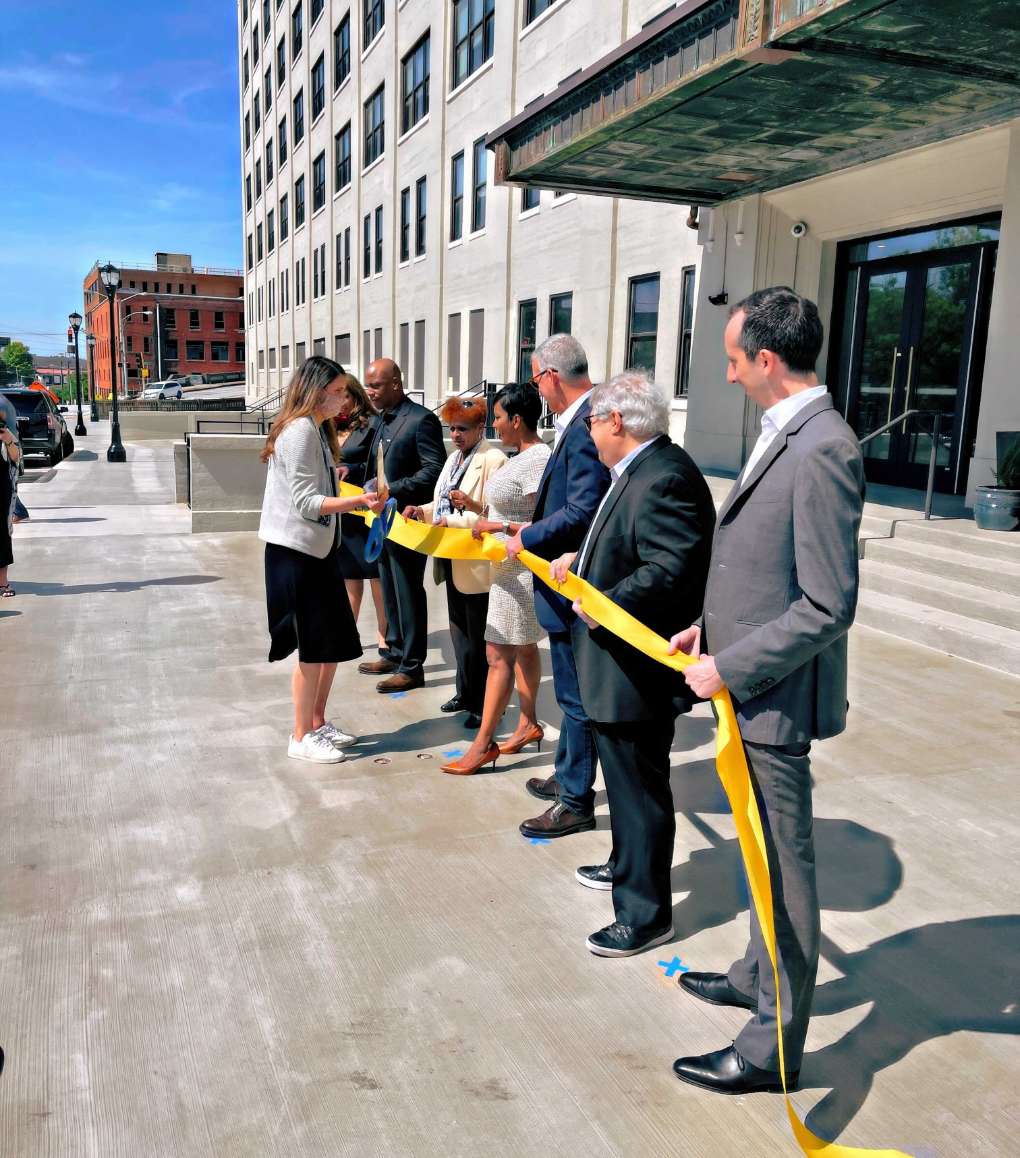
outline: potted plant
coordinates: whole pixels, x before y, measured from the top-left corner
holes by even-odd
[[[983,529],[1001,531],[1014,531],[1020,529],[1020,437],[1018,437],[1002,457],[995,474],[997,485],[977,486],[974,510],[976,524]]]

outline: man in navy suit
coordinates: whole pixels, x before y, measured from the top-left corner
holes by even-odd
[[[565,334],[553,334],[536,349],[532,359],[533,381],[555,415],[556,442],[538,489],[533,521],[505,544],[512,559],[523,548],[551,561],[580,547],[611,478],[602,462],[584,420],[590,413],[588,397],[592,389],[585,350],[575,338]],[[574,617],[567,600],[542,582],[534,584],[537,620],[548,633],[555,695],[563,714],[553,776],[528,780],[528,792],[551,803],[546,812],[519,825],[523,835],[549,839],[595,828],[593,788],[597,757],[591,726],[582,705],[571,639],[571,622]]]

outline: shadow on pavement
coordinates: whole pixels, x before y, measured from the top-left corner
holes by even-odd
[[[98,460],[99,456],[96,452],[88,450],[76,450],[66,461],[91,461]]]
[[[0,609],[0,618],[13,617],[23,614],[20,611],[12,609]]]
[[[221,581],[221,577],[208,575],[185,575],[156,579],[136,581],[113,581],[90,584],[65,584],[53,582],[24,582],[19,585],[19,593],[41,596],[89,594],[94,593],[125,593],[137,591],[147,587],[166,586],[187,586],[211,583]]]
[[[73,524],[82,523],[90,523],[103,521],[107,521],[105,517],[79,517],[57,518],[40,518],[37,516],[30,518],[30,522],[38,524],[63,523],[69,523]]]

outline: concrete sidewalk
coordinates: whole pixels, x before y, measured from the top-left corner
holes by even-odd
[[[74,457],[23,486],[32,521],[15,529],[14,599],[0,605],[0,645],[5,661],[0,757],[3,792],[0,1030],[8,1067],[0,1083],[0,1153],[11,1156],[469,1158],[520,1152],[586,1158],[677,1154],[737,1158],[798,1154],[779,1097],[720,1098],[680,1085],[669,1070],[674,1057],[727,1045],[743,1015],[685,999],[663,961],[697,969],[725,968],[747,939],[747,902],[732,823],[712,765],[714,723],[704,710],[677,726],[673,782],[679,820],[674,873],[676,942],[624,962],[593,958],[583,939],[612,918],[610,897],[579,887],[572,870],[608,855],[608,810],[600,790],[597,831],[538,846],[521,839],[516,824],[540,810],[523,786],[527,776],[551,771],[551,745],[500,761],[495,774],[447,778],[437,765],[470,740],[459,721],[437,711],[454,682],[443,593],[432,587],[427,687],[399,698],[380,697],[351,662],[338,673],[332,714],[362,737],[345,763],[322,769],[286,759],[290,663],[268,666],[261,545],[253,534],[191,536],[173,495],[171,447],[156,442],[130,447],[126,466],[107,465],[99,429]],[[815,797],[824,954],[797,1107],[815,1131],[846,1143],[956,1158],[1003,1158],[1016,1153],[1020,1059],[1017,754],[1020,737],[1020,681],[860,627],[854,631],[851,730],[817,747]],[[547,676],[541,708],[552,741],[558,717]],[[361,638],[374,640],[370,600],[365,600]]]

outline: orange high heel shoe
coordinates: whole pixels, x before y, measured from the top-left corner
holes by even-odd
[[[541,752],[541,743],[544,738],[544,730],[537,725],[530,728],[518,742],[514,743],[498,744],[498,748],[501,755],[518,754],[529,742],[537,742],[537,750]]]
[[[494,766],[500,754],[500,748],[496,743],[492,743],[480,759],[474,763],[463,763],[462,759],[441,766],[441,772],[457,775],[471,775],[476,773],[486,764],[490,763]]]

